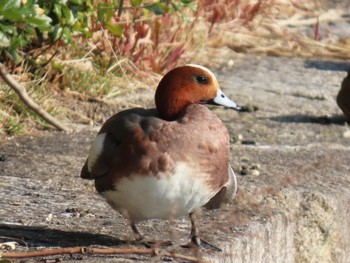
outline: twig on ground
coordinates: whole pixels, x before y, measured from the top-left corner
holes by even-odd
[[[24,259],[25,258],[40,257],[57,255],[68,254],[74,254],[97,255],[105,255],[120,254],[118,255],[129,254],[148,255],[155,256],[160,255],[164,257],[170,257],[176,259],[184,260],[192,262],[203,263],[209,263],[206,260],[190,256],[188,256],[176,253],[162,251],[159,249],[149,249],[127,248],[95,248],[87,247],[81,246],[83,247],[73,247],[50,249],[45,249],[37,251],[15,252],[6,252],[0,253],[0,258],[14,258],[18,259],[20,258]]]
[[[21,85],[16,81],[7,73],[4,65],[0,63],[0,76],[10,87],[10,88],[14,90],[25,104],[26,106],[32,110],[43,119],[47,122],[55,127],[59,130],[67,132],[70,132],[70,129],[63,124],[58,120],[52,116],[47,112],[43,109],[29,97],[24,87]]]
[[[94,123],[93,119],[90,118],[76,111],[66,108],[65,111],[66,111],[71,115],[75,116],[79,118],[80,119],[76,121],[83,124],[93,125],[92,124]]]
[[[96,102],[107,105],[113,104],[109,102],[103,99],[102,99],[95,97],[80,93],[76,91],[70,90],[64,90],[63,94],[70,95],[82,101],[95,102]]]

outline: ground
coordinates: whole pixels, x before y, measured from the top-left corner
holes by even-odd
[[[294,58],[256,57],[242,56],[214,70],[225,93],[249,111],[241,113],[221,108],[211,108],[225,123],[231,135],[231,163],[237,175],[239,187],[237,196],[233,203],[215,211],[201,211],[200,227],[203,238],[220,247],[224,252],[217,252],[207,248],[196,252],[196,256],[219,262],[255,262],[258,257],[260,262],[347,262],[350,257],[350,208],[348,204],[350,197],[350,132],[345,118],[336,105],[335,98],[350,63],[342,61],[313,60]],[[100,128],[96,126],[77,126],[75,133],[67,134],[58,132],[38,131],[29,136],[4,138],[0,147],[0,242],[15,241],[19,243],[19,249],[97,245],[122,247],[129,246],[125,241],[132,239],[132,234],[124,219],[109,207],[96,193],[91,181],[82,180],[79,175],[92,139]],[[140,224],[140,230],[149,240],[172,240],[175,244],[185,242],[190,230],[189,220],[185,218],[169,222],[154,220]],[[71,262],[82,262],[149,261],[149,256],[124,255],[119,257],[103,256],[60,256],[52,257]],[[138,103],[151,107],[153,88],[139,96]],[[191,255],[194,251],[186,249],[176,249],[181,253]]]

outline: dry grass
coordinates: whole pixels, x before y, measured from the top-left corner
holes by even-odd
[[[0,133],[1,135],[1,131],[9,135],[15,135],[30,131],[35,127],[40,126],[43,128],[49,128],[47,124],[38,117],[32,111],[28,110],[24,103],[20,101],[16,93],[3,83],[0,83]],[[46,91],[46,81],[36,80],[38,81],[27,81],[27,90],[29,95],[44,108],[54,115],[58,114],[59,109],[57,108],[57,104],[55,103],[55,99],[51,93]]]
[[[320,29],[328,22],[348,21],[350,20],[346,15],[346,9],[325,9],[321,7],[318,1],[313,1],[265,0],[253,20],[242,24],[242,20],[237,18],[227,22],[218,24],[213,32],[213,36],[210,41],[211,45],[215,47],[219,47],[226,46],[238,53],[246,53],[250,54],[309,58],[310,57],[345,59],[350,59],[350,36],[342,38],[338,37],[330,31]]]

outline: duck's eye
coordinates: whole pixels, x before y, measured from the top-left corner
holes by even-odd
[[[196,76],[195,79],[197,82],[197,83],[202,84],[208,84],[208,77],[202,74],[200,74]]]

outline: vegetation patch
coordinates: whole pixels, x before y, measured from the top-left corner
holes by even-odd
[[[71,98],[99,103],[112,103],[115,98],[129,92],[134,92],[139,88],[154,87],[162,74],[178,64],[192,62],[213,65],[218,61],[222,63],[228,56],[221,54],[222,47],[228,48],[233,55],[237,53],[262,54],[278,56],[328,57],[346,59],[350,58],[350,42],[346,39],[335,39],[323,32],[320,27],[321,22],[347,20],[346,11],[328,10],[317,2],[270,0],[207,0],[203,1],[189,0],[121,0],[117,1],[69,0],[46,1],[42,0],[9,0],[0,2],[0,62],[6,66],[8,72],[27,88],[28,92],[41,107],[58,118],[67,122],[75,122],[68,113],[72,102]],[[0,130],[8,134],[16,134],[34,127],[42,127],[43,122],[27,109],[4,83],[0,83],[0,115],[3,120],[0,125]],[[134,84],[144,82],[143,86]]]

